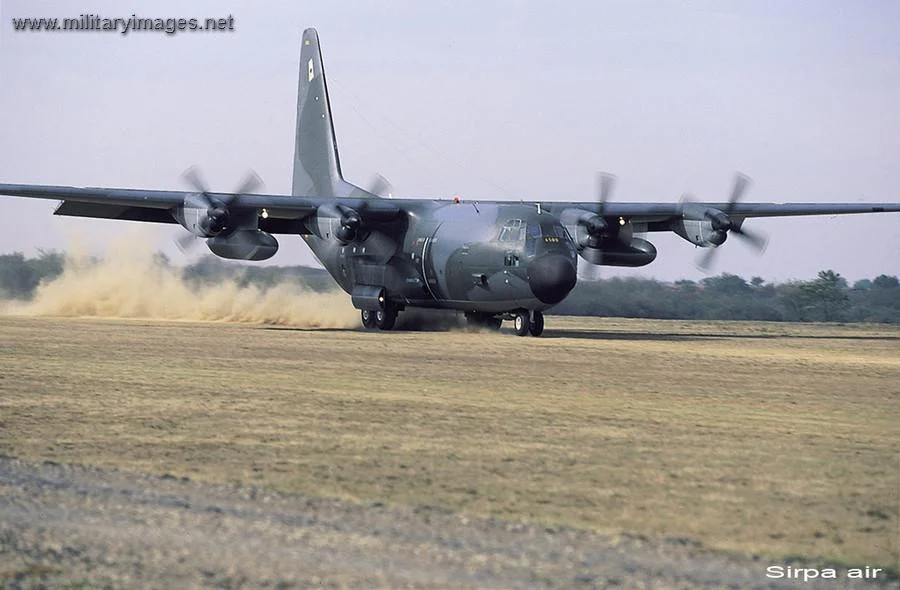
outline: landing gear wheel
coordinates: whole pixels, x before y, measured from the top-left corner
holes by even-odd
[[[525,336],[529,334],[531,327],[530,313],[524,310],[516,313],[514,320],[515,335],[520,336]]]
[[[369,310],[361,310],[361,318],[364,328],[372,330],[376,328],[376,312]]]
[[[485,327],[491,330],[495,330],[495,331],[500,329],[502,325],[502,318],[498,317],[494,317],[492,318],[488,318],[485,323]]]
[[[534,311],[531,318],[531,324],[529,330],[529,332],[532,336],[537,337],[541,335],[544,329],[544,317],[541,311]]]
[[[392,306],[386,305],[383,310],[379,310],[374,313],[375,319],[375,324],[379,330],[391,330],[393,327],[397,318],[397,310]]]

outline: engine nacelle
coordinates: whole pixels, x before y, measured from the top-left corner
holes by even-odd
[[[561,222],[573,237],[578,249],[589,248],[595,249],[599,248],[601,243],[606,243],[612,240],[616,240],[626,245],[631,243],[636,229],[631,222],[620,218],[615,222],[611,219],[607,219],[593,212],[581,209],[565,209],[560,217]]]
[[[715,229],[712,222],[707,219],[700,220],[696,219],[680,219],[672,223],[672,231],[684,239],[698,246],[705,247],[718,246],[724,243],[727,237],[727,231],[719,229]]]
[[[208,239],[206,243],[211,251],[218,256],[229,259],[258,261],[270,258],[278,251],[278,242],[271,234],[258,230],[237,230],[225,236],[216,236]]]
[[[184,205],[175,209],[172,213],[175,220],[187,230],[198,237],[207,238],[215,236],[225,231],[229,223],[229,212],[227,207],[221,202],[210,200],[202,195],[190,194],[185,198]]]
[[[580,250],[579,255],[593,264],[602,265],[633,267],[644,266],[651,263],[657,256],[657,251],[653,244],[642,238],[632,237],[628,245],[617,239],[607,239],[600,242],[597,247],[587,246]]]
[[[323,239],[335,238],[342,245],[346,245],[359,239],[363,233],[361,215],[352,208],[338,204],[325,203],[319,207],[315,216],[315,220],[310,228],[312,233]]]

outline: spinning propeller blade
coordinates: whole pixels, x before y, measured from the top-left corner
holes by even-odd
[[[209,187],[197,166],[190,166],[182,175],[183,180],[195,191],[207,208],[207,215],[212,226],[220,231],[227,230],[230,213],[228,207],[234,199],[241,195],[251,193],[264,186],[261,179],[254,171],[249,170],[245,178],[234,192],[221,201],[215,201],[211,198]],[[181,251],[185,253],[194,248],[199,241],[205,238],[189,232],[180,236],[176,239],[176,244]]]
[[[201,238],[189,232],[187,233],[181,233],[175,240],[176,245],[182,253],[187,254],[199,243],[200,239]]]
[[[243,181],[234,192],[235,196],[240,195],[250,194],[256,191],[263,186],[263,181],[255,171],[249,170],[244,180]]]
[[[196,190],[196,192],[202,195],[208,195],[209,189],[201,174],[196,166],[191,166],[182,174],[182,178],[186,181],[186,183]]]
[[[366,191],[372,194],[385,197],[391,197],[393,189],[392,184],[385,177],[380,174],[376,174],[366,189]]]
[[[577,262],[578,267],[577,268],[578,274],[580,279],[590,281],[595,281],[600,280],[600,266],[592,263],[579,256]]]
[[[728,202],[722,214],[711,215],[707,212],[706,216],[717,230],[733,233],[759,253],[765,250],[768,240],[763,234],[752,232],[742,228],[742,223],[735,223],[730,217],[743,197],[750,182],[749,177],[737,172]],[[696,264],[698,268],[706,272],[712,267],[719,246],[707,248],[705,252],[699,257]]]
[[[598,198],[597,200],[599,207],[601,217],[605,209],[605,205],[608,201],[614,188],[616,180],[615,176],[607,172],[599,172],[597,184],[598,188]]]

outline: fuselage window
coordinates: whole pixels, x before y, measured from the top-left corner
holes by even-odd
[[[512,252],[507,252],[504,257],[504,266],[516,267],[519,266],[519,257],[516,253]]]

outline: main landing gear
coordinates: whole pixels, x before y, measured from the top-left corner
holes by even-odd
[[[514,314],[514,328],[516,336],[524,336],[531,335],[536,337],[541,335],[544,329],[544,317],[541,311],[536,311],[520,310]]]
[[[394,326],[398,315],[398,311],[393,305],[385,305],[385,308],[376,311],[370,310],[361,310],[361,317],[363,325],[366,329],[370,329],[391,330]]]

